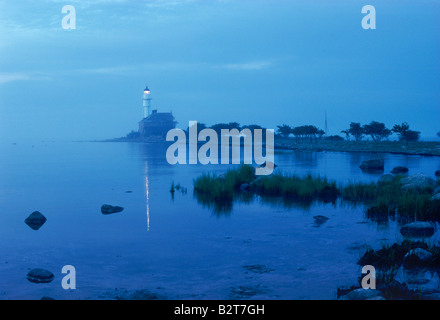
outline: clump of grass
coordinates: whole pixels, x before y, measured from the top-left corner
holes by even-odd
[[[197,197],[205,204],[211,201],[220,202],[224,201],[231,202],[235,199],[240,199],[238,190],[242,184],[249,183],[251,195],[259,195],[263,199],[276,203],[271,197],[282,199],[281,203],[289,204],[294,201],[309,205],[316,200],[334,203],[340,197],[344,202],[354,204],[358,203],[366,206],[366,216],[379,223],[386,222],[388,217],[396,215],[400,218],[411,219],[415,217],[419,220],[435,220],[440,221],[440,201],[431,200],[432,189],[420,190],[402,190],[400,181],[403,176],[395,176],[393,180],[387,183],[351,183],[347,185],[338,187],[335,182],[331,181],[324,177],[308,175],[303,177],[285,174],[278,172],[268,176],[255,177],[254,168],[248,165],[242,165],[238,168],[230,170],[219,176],[208,173],[194,179],[194,190]],[[251,196],[244,198],[248,202],[252,200]],[[171,189],[180,187],[173,184]],[[229,203],[226,208],[233,208]]]
[[[342,199],[349,201],[358,202],[371,201],[377,198],[378,194],[378,187],[376,183],[372,183],[366,184],[358,182],[354,183],[351,183],[344,187],[342,187]]]
[[[215,209],[231,208],[231,203],[235,199],[246,202],[251,202],[256,194],[260,195],[262,199],[273,198],[283,199],[283,203],[290,203],[293,201],[299,201],[303,203],[310,203],[316,199],[327,201],[335,201],[339,193],[336,183],[328,181],[327,178],[317,177],[310,175],[303,177],[278,173],[268,176],[255,177],[254,168],[248,165],[243,165],[236,169],[229,170],[224,174],[219,176],[208,173],[199,177],[194,180],[194,191],[197,198],[203,205],[209,205],[209,202],[214,202]],[[246,183],[250,185],[249,190],[250,192],[245,195],[236,191],[240,190],[240,186]]]
[[[223,176],[219,176],[208,173],[199,177],[194,180],[194,189],[197,194],[203,196],[207,200],[211,199],[213,201],[221,201],[232,200],[234,195],[234,191],[238,189],[244,183],[249,183],[255,179],[254,169],[250,166],[246,165],[242,165],[238,169],[232,170],[228,170]]]
[[[310,174],[304,177],[301,177],[293,175],[286,175],[281,173],[277,173],[272,175],[262,177],[257,183],[253,185],[253,190],[260,194],[278,196],[301,200],[324,199],[336,199],[339,194],[339,192],[335,182],[328,181],[327,178],[323,178],[319,176],[315,177]]]
[[[367,184],[359,183],[352,183],[345,186],[341,187],[342,199],[349,202],[360,202],[367,205],[367,216],[372,216],[377,217],[397,214],[401,216],[409,216],[413,217],[417,214],[417,219],[424,220],[440,220],[440,201],[435,201],[431,200],[431,189],[416,191],[418,190],[402,190],[400,181],[403,176],[396,176],[393,181],[386,183],[371,183]]]

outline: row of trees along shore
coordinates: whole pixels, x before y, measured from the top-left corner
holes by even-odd
[[[361,123],[355,122],[351,122],[348,129],[340,131],[345,135],[345,139],[348,140],[361,141],[369,137],[374,141],[381,141],[386,139],[394,133],[398,136],[399,141],[405,142],[418,141],[420,138],[420,132],[418,131],[411,130],[409,124],[405,122],[401,124],[394,125],[392,129],[388,129],[383,122],[372,121],[368,124],[361,125]],[[333,140],[344,140],[344,138],[338,135],[326,136],[325,131],[313,125],[305,125],[294,127],[284,124],[282,125],[278,125],[275,133],[280,137],[284,138],[288,138],[292,136],[298,141],[312,141],[320,139]],[[245,125],[241,126],[238,122],[232,122],[228,123],[220,123],[209,126],[203,123],[198,123],[197,126],[198,132],[206,128],[214,129],[219,135],[222,129],[236,129],[240,130],[245,129],[250,129],[251,131],[255,129],[266,129],[258,125]],[[185,129],[188,133],[189,128]],[[438,132],[438,136],[440,137],[440,132]]]
[[[386,128],[385,124],[377,121],[373,121],[368,124],[361,125],[361,123],[355,122],[351,122],[349,128],[341,131],[345,136],[345,140],[351,140],[352,138],[356,141],[360,141],[367,137],[371,137],[372,141],[381,141],[386,139],[394,133],[398,135],[399,140],[407,143],[413,141],[418,141],[420,138],[420,132],[418,131],[411,130],[409,124],[405,122],[401,124],[394,125],[392,129]],[[323,130],[311,125],[306,125],[295,127],[291,127],[288,125],[284,124],[279,126],[276,133],[282,137],[287,138],[293,135],[298,141],[308,139],[312,140],[324,138],[325,133]],[[341,136],[333,136],[325,137],[325,139],[336,140],[344,140]],[[438,134],[440,137],[440,132]]]

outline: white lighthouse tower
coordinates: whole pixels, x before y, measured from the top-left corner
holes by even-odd
[[[143,104],[144,114],[144,118],[148,117],[151,113],[151,98],[149,97],[151,93],[147,85],[144,90],[143,97]]]

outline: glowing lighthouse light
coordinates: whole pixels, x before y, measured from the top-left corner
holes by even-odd
[[[151,92],[147,85],[144,90],[143,99],[144,119],[150,115],[151,105],[151,98],[149,98],[149,96],[151,93]]]

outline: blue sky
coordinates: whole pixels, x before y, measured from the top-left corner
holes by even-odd
[[[152,92],[152,106],[160,111],[173,111],[180,128],[186,128],[190,119],[210,124],[235,121],[244,124],[259,124],[272,129],[283,123],[293,126],[309,124],[324,128],[324,115],[327,110],[329,134],[340,134],[352,121],[366,123],[374,120],[384,122],[388,127],[406,121],[425,137],[433,137],[440,129],[440,47],[440,5],[434,1],[341,1],[221,0],[161,0],[139,1],[120,0],[72,1],[48,0],[0,0],[0,139],[7,141],[42,140],[77,140],[102,139],[122,136],[135,128],[142,115],[142,91],[147,82]],[[376,6],[377,30],[361,29],[362,7],[367,4]],[[76,30],[65,30],[60,27],[64,14],[60,11],[64,5],[73,5],[76,10]]]

